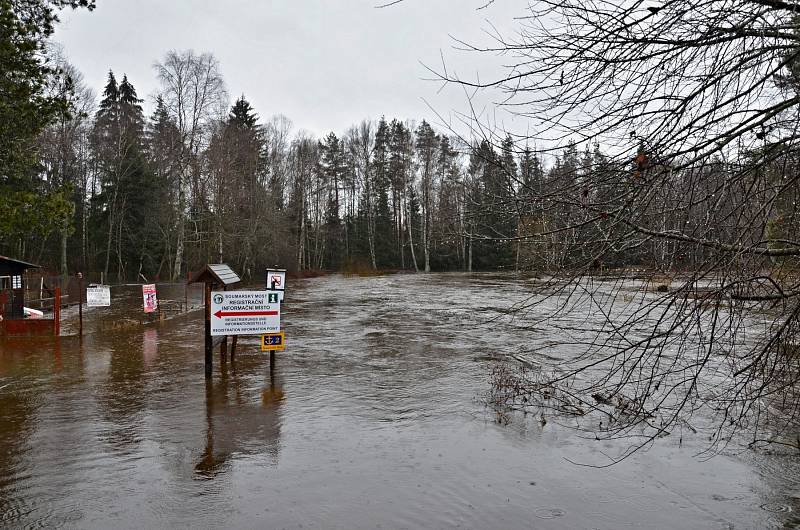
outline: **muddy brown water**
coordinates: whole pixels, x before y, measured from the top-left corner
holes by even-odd
[[[433,275],[356,278],[337,276],[296,281],[288,286],[283,316],[288,349],[278,354],[274,375],[254,336],[241,340],[236,362],[222,364],[216,355],[213,380],[204,380],[202,326],[199,312],[154,325],[113,330],[92,323],[138,315],[135,303],[86,312],[88,334],[82,339],[0,340],[0,526],[15,528],[418,528],[533,529],[704,528],[754,528],[791,527],[800,502],[796,457],[743,453],[697,458],[703,442],[686,434],[681,445],[672,436],[610,468],[600,469],[570,463],[605,463],[604,455],[620,449],[612,444],[588,439],[553,420],[545,425],[516,416],[510,425],[499,425],[483,402],[494,357],[548,341],[547,329],[527,330],[523,321],[506,318],[507,307],[530,294],[525,280],[495,275]],[[136,301],[136,287],[116,298]],[[567,355],[554,348],[552,356]]]

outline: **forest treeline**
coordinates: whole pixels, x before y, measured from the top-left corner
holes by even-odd
[[[19,0],[0,0],[0,17],[9,22],[0,54],[4,74],[0,79],[0,241],[1,253],[38,263],[64,275],[78,271],[102,273],[110,282],[140,279],[177,280],[208,262],[227,261],[246,277],[258,277],[263,266],[280,265],[292,270],[415,270],[419,271],[528,270],[549,272],[635,266],[661,270],[694,269],[722,247],[714,241],[769,240],[772,247],[786,245],[795,226],[795,187],[784,185],[788,158],[769,147],[770,164],[749,162],[763,156],[755,149],[733,163],[714,156],[692,163],[690,152],[668,160],[633,130],[624,147],[608,157],[592,137],[543,156],[525,137],[465,138],[434,129],[428,122],[384,118],[363,121],[320,138],[295,128],[285,116],[263,119],[243,95],[232,101],[214,55],[172,50],[153,66],[159,87],[147,115],[132,80],[111,70],[98,95],[79,73],[48,40],[60,8],[94,7],[90,0],[30,2],[40,10],[25,10]],[[748,176],[741,184],[735,175]]]
[[[304,132],[293,132],[291,122],[281,115],[262,121],[243,95],[230,105],[217,60],[211,54],[169,52],[155,68],[161,86],[151,115],[146,115],[132,81],[111,71],[98,99],[77,70],[62,59],[48,81],[47,92],[65,102],[35,140],[35,162],[26,178],[3,182],[15,201],[7,201],[2,243],[4,253],[44,264],[65,274],[78,270],[103,272],[107,278],[123,281],[140,278],[176,279],[207,262],[226,261],[248,276],[265,265],[280,264],[294,270],[321,269],[489,270],[552,267],[535,241],[520,241],[517,236],[542,224],[542,215],[531,206],[547,182],[580,173],[603,158],[597,151],[580,156],[572,144],[547,172],[530,146],[516,146],[510,136],[497,149],[485,140],[473,145],[434,130],[429,123],[392,120],[363,121],[347,130],[317,138]]]
[[[629,164],[630,183],[601,176],[619,174],[619,164],[604,155],[597,144],[580,148],[572,142],[546,165],[532,145],[518,145],[510,135],[496,145],[486,139],[470,141],[436,131],[429,123],[380,118],[320,137],[294,130],[288,118],[279,115],[262,121],[243,94],[231,104],[214,55],[172,51],[154,67],[161,85],[152,114],[146,116],[132,80],[111,71],[98,99],[77,70],[61,58],[46,90],[64,102],[33,143],[36,160],[26,177],[4,182],[6,194],[2,252],[46,265],[66,275],[76,270],[102,272],[109,280],[177,279],[208,262],[226,261],[247,276],[275,263],[293,270],[519,270],[556,271],[574,263],[598,267],[643,266],[672,270],[703,256],[686,256],[678,242],[630,238],[617,250],[606,244],[618,235],[601,211],[604,204],[617,206],[646,165],[653,172],[644,152]],[[674,174],[656,202],[661,229],[707,220],[690,209],[670,210],[669,201],[688,192],[707,195],[725,179],[722,165],[706,168],[702,180],[692,175],[690,188],[681,189],[679,174]]]

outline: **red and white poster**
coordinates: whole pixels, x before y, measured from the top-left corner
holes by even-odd
[[[146,313],[151,313],[156,311],[158,307],[158,304],[155,284],[146,284],[142,286],[143,295],[144,311]]]

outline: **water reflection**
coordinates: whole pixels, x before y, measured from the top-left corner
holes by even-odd
[[[128,454],[136,449],[136,445],[142,440],[142,424],[147,406],[147,374],[144,364],[144,342],[142,334],[128,332],[120,335],[117,341],[112,344],[107,376],[97,393],[97,402],[100,408],[103,428],[100,437],[113,448],[123,454]]]
[[[24,507],[24,500],[16,491],[19,487],[17,477],[21,475],[24,467],[24,450],[35,427],[33,416],[36,406],[33,396],[24,392],[24,386],[17,384],[22,377],[21,371],[13,369],[8,357],[6,344],[0,343],[0,394],[0,412],[4,420],[0,433],[0,505],[0,522],[9,522],[18,519]]]
[[[234,455],[242,453],[253,453],[265,455],[275,464],[278,459],[281,422],[280,410],[284,395],[280,379],[274,372],[270,373],[268,384],[261,391],[260,400],[256,401],[249,388],[250,378],[239,373],[236,362],[220,364],[218,379],[206,379],[206,443],[205,448],[194,467],[197,478],[211,479],[229,469],[231,460]]]
[[[2,337],[0,341],[0,522],[13,522],[34,509],[28,492],[33,476],[33,467],[26,453],[42,441],[46,443],[49,439],[40,435],[38,416],[40,409],[50,403],[53,395],[57,395],[69,388],[73,381],[80,378],[80,359],[82,354],[77,341],[55,337]],[[63,347],[74,352],[65,365],[62,351]]]
[[[158,357],[158,330],[155,328],[150,328],[143,331],[143,342],[142,351],[144,364],[145,368],[152,368],[154,363]]]

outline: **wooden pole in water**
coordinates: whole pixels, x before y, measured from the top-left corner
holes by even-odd
[[[54,312],[53,329],[54,336],[60,336],[60,323],[61,301],[61,289],[58,287],[56,287],[54,293],[54,305],[53,310]]]
[[[234,335],[232,340],[232,344],[230,354],[230,359],[233,364],[234,361],[235,353],[238,340],[238,336]]]
[[[226,362],[227,358],[228,344],[228,337],[224,336],[220,344],[220,350],[221,362]],[[223,291],[227,291],[227,286],[223,286]]]
[[[205,349],[205,374],[206,378],[211,378],[213,371],[213,345],[211,333],[211,297],[212,287],[211,283],[205,283]]]

